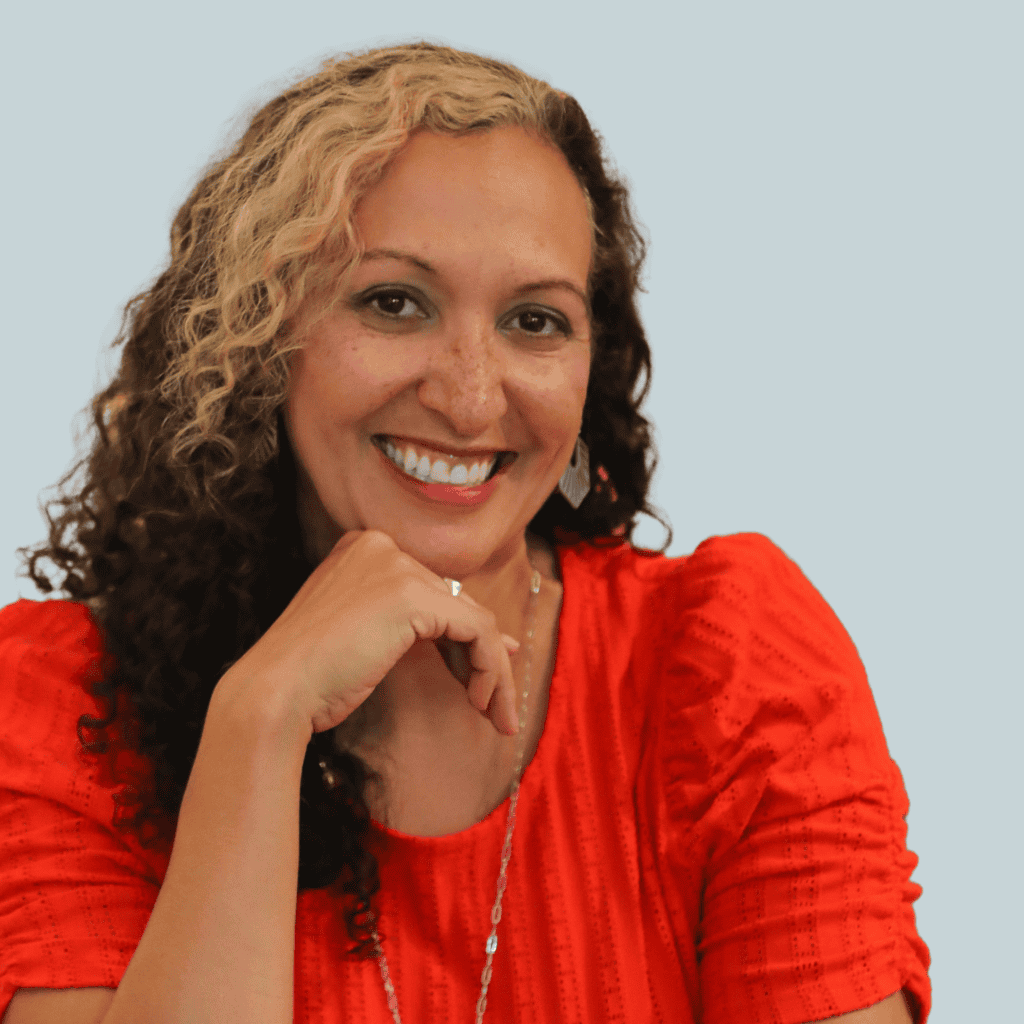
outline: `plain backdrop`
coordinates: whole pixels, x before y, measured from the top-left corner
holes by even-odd
[[[660,459],[651,497],[676,530],[668,555],[683,555],[711,534],[761,531],[793,558],[837,613],[857,645],[910,800],[908,846],[919,855],[917,924],[932,953],[933,1024],[1021,1019],[1011,981],[1021,960],[1020,762],[1022,598],[1021,496],[1024,183],[1024,4],[987,2],[625,3],[344,3],[183,0],[160,4],[129,2],[22,4],[7,10],[3,47],[3,405],[0,604],[43,596],[17,572],[14,549],[45,538],[38,502],[72,462],[82,410],[113,370],[121,350],[109,351],[126,299],[149,284],[167,260],[170,221],[206,162],[233,139],[251,111],[331,54],[422,38],[511,61],[578,98],[628,181],[650,244],[642,310],[653,351],[653,384],[644,413],[655,423]],[[635,542],[659,548],[665,532],[646,518]]]

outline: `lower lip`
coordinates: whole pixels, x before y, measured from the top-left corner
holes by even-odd
[[[398,468],[389,456],[375,445],[375,449],[387,465],[405,487],[414,494],[445,504],[460,506],[475,506],[481,504],[490,497],[508,466],[504,467],[487,482],[478,486],[457,487],[440,483],[424,483],[410,476]]]

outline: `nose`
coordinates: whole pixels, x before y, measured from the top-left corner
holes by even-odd
[[[491,324],[479,320],[471,324],[453,325],[451,330],[438,338],[418,394],[421,403],[444,416],[458,434],[468,437],[478,436],[507,412],[508,405],[505,393],[508,369],[507,341]]]

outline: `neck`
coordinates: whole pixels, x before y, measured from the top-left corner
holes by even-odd
[[[530,581],[534,566],[531,562],[532,551],[540,542],[535,538],[520,535],[511,551],[501,553],[501,560],[494,558],[478,572],[456,577],[462,584],[463,593],[467,593],[478,603],[494,612],[498,620],[498,629],[519,638],[525,621],[528,604]]]

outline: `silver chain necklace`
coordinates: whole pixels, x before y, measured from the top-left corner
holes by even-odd
[[[525,746],[526,720],[537,595],[540,589],[541,575],[535,568],[531,576],[530,623],[527,634],[524,684],[519,722],[519,741],[517,745],[517,757],[511,789],[511,801],[508,813],[507,826],[497,886],[497,895],[491,914],[492,929],[485,946],[487,956],[482,975],[482,986],[476,1009],[476,1023],[481,1024],[487,1000],[487,990],[492,976],[492,960],[497,947],[497,927],[501,917],[501,906],[506,884],[506,872],[511,853],[511,847]],[[374,916],[371,911],[369,919],[389,1008],[396,1024],[401,1024],[394,986],[391,981],[386,959],[378,937]],[[462,585],[457,581],[451,581],[452,595],[457,597]]]

